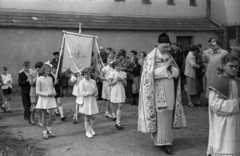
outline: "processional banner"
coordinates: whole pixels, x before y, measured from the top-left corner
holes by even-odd
[[[61,67],[62,71],[61,72],[63,73],[69,70],[74,73],[80,72],[86,67],[90,67],[91,63],[92,55],[93,51],[95,54],[95,40],[94,36],[88,36],[72,34],[65,33],[64,36],[64,40],[63,45],[64,43],[64,48],[62,48],[62,63]]]

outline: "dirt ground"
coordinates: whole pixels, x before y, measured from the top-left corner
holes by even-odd
[[[104,101],[98,101],[100,112],[96,117],[97,119],[94,128],[97,134],[98,135],[91,139],[85,137],[84,121],[83,116],[79,117],[79,122],[75,126],[72,122],[72,118],[74,107],[74,98],[72,97],[63,99],[63,102],[65,114],[68,118],[66,121],[62,122],[59,117],[55,117],[56,121],[54,121],[52,129],[57,134],[57,138],[52,138],[48,140],[44,140],[42,134],[42,130],[40,127],[31,125],[23,119],[23,109],[20,96],[14,96],[11,104],[13,112],[12,114],[8,114],[1,112],[0,115],[3,119],[0,120],[0,129],[1,139],[9,135],[17,141],[17,144],[21,144],[20,148],[25,148],[34,149],[35,155],[54,156],[157,156],[155,155],[167,156],[159,147],[155,147],[149,134],[144,134],[137,131],[137,106],[132,106],[128,104],[123,105],[122,122],[125,128],[122,132],[115,128],[115,123],[111,120],[104,117]],[[189,108],[187,105],[186,97],[183,98],[184,104],[184,109],[187,121],[187,128],[179,129],[174,130],[175,136],[173,146],[174,155],[179,156],[202,156],[206,155],[208,136],[208,108],[206,107]],[[0,156],[4,156],[4,153],[0,153]],[[205,99],[202,103],[206,103]]]

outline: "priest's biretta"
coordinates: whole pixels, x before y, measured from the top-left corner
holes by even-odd
[[[169,36],[165,33],[161,33],[163,34],[159,35],[158,39],[158,43],[170,43]]]

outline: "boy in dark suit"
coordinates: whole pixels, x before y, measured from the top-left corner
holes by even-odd
[[[19,73],[18,80],[18,84],[21,88],[22,104],[23,102],[24,112],[24,119],[30,121],[30,112],[31,114],[30,110],[31,106],[30,99],[30,94],[29,96],[31,85],[30,87],[29,80],[29,74],[30,62],[28,61],[24,61],[22,66],[23,68]]]

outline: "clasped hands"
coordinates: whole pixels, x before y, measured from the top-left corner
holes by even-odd
[[[97,90],[94,90],[92,93],[93,96],[97,96],[97,92],[98,94]]]
[[[48,94],[47,97],[55,97],[56,95],[56,93],[50,93],[52,94]]]
[[[122,81],[124,80],[120,77],[117,77],[117,81]]]

